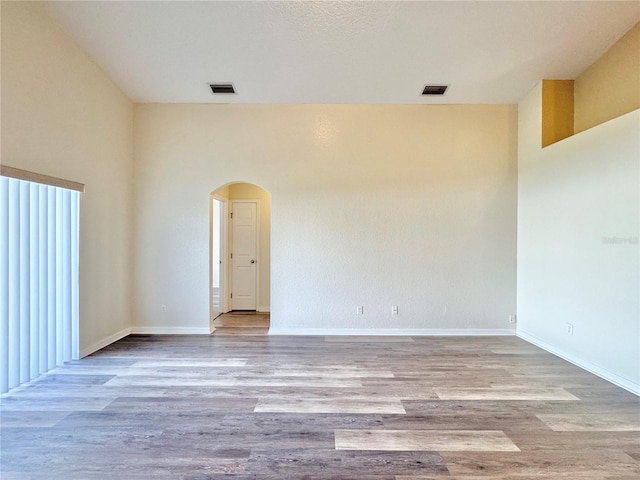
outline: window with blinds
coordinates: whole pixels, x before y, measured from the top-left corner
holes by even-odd
[[[79,191],[9,177],[0,176],[0,394],[5,392],[67,361],[79,358],[78,324],[79,320],[79,280],[78,275],[79,253]]]

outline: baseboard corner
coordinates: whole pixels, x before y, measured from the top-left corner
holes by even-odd
[[[584,360],[564,351],[559,348],[540,339],[535,336],[520,329],[515,333],[517,337],[546,351],[613,384],[628,391],[636,396],[640,396],[640,385],[616,374],[604,368]]]
[[[97,342],[81,350],[79,357],[83,358],[127,336],[132,333],[132,327],[128,327]]]

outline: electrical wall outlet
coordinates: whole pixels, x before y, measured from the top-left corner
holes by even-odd
[[[167,311],[167,306],[165,305],[161,305],[161,311],[162,313],[166,313]]]
[[[566,333],[569,335],[573,335],[573,324],[569,323],[567,323],[566,326]]]
[[[363,310],[363,306],[358,306],[357,309],[357,314],[359,315],[363,315],[364,311]]]
[[[391,310],[392,315],[398,315],[398,306],[396,305],[392,305]]]
[[[509,314],[509,322],[510,324],[514,324],[517,323],[517,316],[515,314],[511,314],[510,316]]]

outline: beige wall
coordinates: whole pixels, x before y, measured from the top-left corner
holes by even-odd
[[[131,316],[131,241],[130,236],[132,216],[132,104],[94,62],[48,17],[40,3],[2,2],[2,135],[1,160],[3,164],[86,184],[86,193],[81,196],[80,241],[80,350],[85,354],[129,327]]]
[[[321,329],[476,329],[485,330],[509,328],[507,316],[515,311],[516,172],[516,106],[186,105],[145,104],[134,107],[135,237],[134,320],[142,332],[182,328],[206,331],[208,319],[209,194],[217,187],[240,180],[264,187],[271,195],[271,299],[272,327],[279,332]],[[169,306],[167,315],[157,315],[161,304]],[[391,316],[391,305],[399,305],[399,315]],[[365,315],[356,315],[356,306],[364,306]]]
[[[259,200],[260,209],[259,242],[259,255],[260,259],[258,284],[259,286],[258,311],[269,311],[270,307],[270,273],[271,263],[270,259],[271,243],[271,195],[263,189],[254,185],[243,183],[237,183],[229,186],[229,192],[228,197],[230,201],[244,199]]]
[[[580,132],[634,110],[640,108],[640,23],[638,23],[617,42],[601,57],[591,66],[576,78],[574,86],[575,104],[575,133]]]
[[[212,193],[227,200],[229,199],[230,189],[229,190],[229,185],[217,189]]]

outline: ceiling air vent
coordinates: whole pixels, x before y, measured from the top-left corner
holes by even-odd
[[[235,88],[234,87],[232,83],[217,83],[215,84],[210,84],[210,88],[211,88],[213,94],[236,94]]]
[[[449,86],[443,85],[425,85],[423,90],[422,95],[444,95],[448,87]]]

